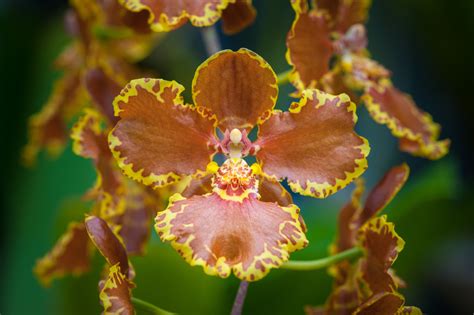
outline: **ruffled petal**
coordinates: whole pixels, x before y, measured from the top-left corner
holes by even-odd
[[[287,207],[280,207],[275,203],[263,202],[251,197],[240,202],[225,200],[215,193],[202,196],[194,196],[189,199],[185,199],[179,194],[172,197],[169,207],[163,212],[159,213],[156,219],[156,229],[162,241],[171,241],[172,245],[189,264],[202,266],[207,274],[227,277],[232,272],[242,280],[251,281],[259,280],[267,274],[271,268],[277,268],[289,258],[289,253],[306,246],[307,241],[298,219],[299,209],[294,205]]]
[[[196,195],[188,199],[179,194],[172,196],[167,209],[157,215],[155,228],[162,241],[170,241],[172,245],[185,260],[192,265],[202,266],[207,274],[227,277],[233,272],[238,278],[248,281],[256,281],[265,276],[271,268],[276,268],[289,259],[289,253],[307,246],[307,242],[298,209],[295,205],[283,207],[274,202],[265,202],[258,200],[258,183],[250,168],[242,159],[231,159],[221,166],[213,181],[213,192],[202,196]]]
[[[195,26],[199,27],[212,25],[219,19],[224,9],[231,3],[235,2],[235,0],[199,0],[187,1],[165,0],[119,0],[121,4],[131,11],[136,12],[147,10],[150,14],[148,21],[152,30],[156,32],[168,32],[183,25],[188,19]]]
[[[43,285],[48,286],[53,279],[69,274],[78,275],[88,271],[90,267],[91,251],[91,246],[84,224],[75,222],[69,224],[67,231],[61,237],[50,252],[45,256],[37,261],[34,270],[34,272]]]
[[[305,195],[323,198],[343,188],[364,172],[367,167],[367,162],[366,158],[370,150],[367,140],[355,134],[354,125],[357,120],[355,104],[345,95],[334,96],[318,90],[305,90],[299,103],[293,103],[290,108],[290,112],[277,112],[260,127],[256,144],[260,147],[256,155],[264,173],[274,178],[279,179],[287,178],[290,188],[296,192]]]
[[[393,223],[387,222],[386,216],[380,216],[372,219],[363,226],[359,232],[359,241],[361,246],[366,249],[366,256],[362,261],[360,266],[363,279],[367,284],[373,294],[384,292],[391,292],[397,289],[395,282],[388,271],[395,261],[399,254],[403,249],[405,243],[401,237],[395,232]]]
[[[420,110],[409,96],[400,91],[392,85],[387,80],[378,85],[370,86],[362,98],[369,112],[375,121],[381,124],[385,124],[391,131],[393,135],[401,139],[401,149],[415,155],[432,159],[438,159],[444,156],[449,150],[450,140],[438,140],[440,128],[438,124],[434,123],[430,115]]]
[[[125,174],[134,179],[155,188],[176,182],[186,175],[192,175],[200,171],[205,171],[215,151],[210,145],[215,139],[215,120],[205,112],[183,104],[182,95],[183,87],[177,83],[158,79],[138,79],[130,82],[114,100],[115,114],[121,118],[109,135],[109,145],[118,164]]]
[[[278,89],[276,75],[268,63],[258,55],[249,50],[242,48],[235,52],[228,50],[222,51],[213,55],[197,68],[193,81],[193,99],[196,106],[210,109],[216,116],[221,130],[237,128],[251,128],[267,118],[275,105],[278,94]]]
[[[287,49],[286,56],[287,62],[293,67],[289,77],[292,84],[300,91],[306,88],[314,88],[323,75],[329,71],[329,63],[334,51],[330,37],[330,31],[325,18],[322,14],[315,12],[304,12],[297,13],[286,41]]]
[[[236,0],[236,3],[230,3],[227,8],[223,11],[222,16],[222,29],[225,34],[230,35],[236,34],[245,28],[253,23],[256,17],[256,10],[252,4],[252,0]]]

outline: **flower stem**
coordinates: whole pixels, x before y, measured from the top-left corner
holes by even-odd
[[[210,56],[221,50],[221,47],[218,34],[217,33],[215,26],[211,26],[209,27],[205,27],[201,28],[201,33],[206,50],[207,54]]]
[[[131,300],[135,307],[136,308],[140,310],[144,311],[149,314],[158,315],[171,315],[175,314],[162,309],[150,303],[134,297],[132,297]]]
[[[246,281],[241,281],[239,287],[233,306],[231,313],[231,315],[240,315],[242,312],[243,307],[245,300],[248,288],[248,284],[250,284]]]
[[[319,259],[315,260],[307,261],[289,261],[284,264],[280,267],[284,269],[305,271],[306,270],[313,270],[325,268],[342,261],[348,259],[353,259],[362,256],[363,251],[360,247],[355,247],[339,253],[334,255]]]
[[[289,74],[290,74],[292,70],[291,69],[278,74],[277,77],[277,84],[279,85],[283,85],[288,83],[289,81]]]

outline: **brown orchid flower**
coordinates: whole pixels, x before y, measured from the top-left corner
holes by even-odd
[[[287,112],[274,110],[278,94],[277,78],[272,69],[260,56],[246,49],[238,51],[222,51],[212,56],[197,69],[193,82],[193,105],[185,104],[181,95],[184,88],[176,82],[157,79],[141,79],[131,81],[114,100],[115,114],[121,118],[109,135],[110,147],[121,169],[130,177],[155,188],[170,185],[190,176],[199,182],[190,183],[187,196],[176,194],[171,199],[167,209],[157,214],[155,227],[162,240],[168,241],[189,264],[202,266],[206,273],[226,277],[233,272],[238,278],[250,281],[258,280],[288,259],[289,253],[306,246],[305,227],[297,206],[292,203],[279,181],[286,179],[292,191],[305,195],[323,198],[343,188],[367,169],[368,142],[353,131],[356,120],[355,106],[346,95],[335,96],[313,89],[305,90],[300,101],[292,104]],[[226,160],[221,166],[212,161],[216,153],[224,154]],[[247,135],[254,127],[258,128],[257,140],[252,142]],[[250,167],[244,159],[248,155],[256,157],[257,162]],[[209,185],[213,191],[203,195],[193,195],[193,191],[202,193]],[[223,134],[222,139],[217,136],[217,129]]]
[[[341,209],[338,222],[338,233],[337,238],[331,249],[332,254],[337,253],[359,245],[364,251],[364,256],[352,264],[345,261],[331,267],[330,272],[334,279],[334,289],[323,307],[306,307],[306,313],[311,315],[338,314],[405,314],[422,315],[421,311],[415,307],[405,306],[405,299],[398,291],[399,287],[403,286],[403,281],[397,277],[391,268],[404,246],[404,242],[394,230],[394,224],[387,222],[387,215],[377,216],[390,202],[403,186],[408,177],[409,169],[405,163],[389,170],[378,184],[370,192],[363,205],[361,199],[364,189],[363,180],[358,180],[350,202]]]
[[[300,91],[306,88],[318,87],[330,93],[347,93],[353,100],[357,100],[359,93],[363,94],[361,98],[375,122],[386,125],[399,140],[400,149],[411,154],[431,159],[439,159],[449,151],[450,140],[439,140],[440,126],[433,121],[430,115],[419,109],[411,98],[394,87],[390,79],[391,73],[381,65],[371,59],[367,51],[367,39],[365,29],[361,23],[365,22],[371,1],[364,0],[334,1],[312,1],[312,9],[308,5],[307,0],[292,0],[292,6],[297,14],[287,38],[287,59],[293,70],[289,76],[291,83]]]

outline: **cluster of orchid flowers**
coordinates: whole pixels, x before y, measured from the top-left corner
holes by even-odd
[[[192,104],[187,104],[181,95],[185,87],[174,81],[146,78],[135,63],[147,57],[163,35],[189,22],[198,27],[210,27],[221,18],[224,34],[234,34],[251,24],[257,15],[251,0],[210,0],[188,1],[160,0],[71,0],[71,9],[66,16],[66,28],[75,39],[59,57],[56,64],[64,73],[43,109],[30,119],[30,139],[24,151],[25,162],[32,164],[41,149],[59,153],[71,135],[75,154],[92,160],[97,174],[96,184],[84,195],[94,203],[84,222],[72,222],[52,250],[37,262],[34,271],[44,285],[65,274],[80,274],[89,270],[92,250],[95,246],[107,261],[105,276],[99,283],[100,299],[106,314],[133,314],[132,292],[135,272],[128,258],[132,255],[144,255],[154,217],[156,231],[162,241],[168,242],[191,266],[200,265],[207,274],[227,277],[231,274],[246,282],[261,280],[272,269],[287,264],[291,252],[302,249],[308,244],[305,223],[290,194],[281,183],[285,179],[292,192],[322,199],[357,181],[352,200],[340,211],[338,234],[330,253],[334,256],[357,248],[358,260],[337,262],[328,269],[334,277],[334,290],[323,307],[306,307],[306,314],[422,314],[416,307],[407,307],[398,289],[405,284],[390,268],[405,244],[385,217],[377,215],[402,187],[408,177],[408,166],[402,165],[391,169],[361,205],[362,185],[360,177],[367,168],[368,141],[354,131],[357,104],[364,104],[375,121],[386,125],[399,140],[401,150],[424,158],[439,159],[448,152],[449,140],[438,140],[440,127],[406,95],[393,86],[390,80],[391,72],[369,57],[365,27],[370,0],[291,0],[295,18],[287,38],[287,61],[291,67],[286,76],[296,89],[292,96],[297,99],[284,111],[274,109],[278,98],[278,85],[287,82],[278,79],[270,65],[256,53],[243,48],[237,51],[224,50],[212,55],[197,68],[192,84]],[[67,126],[76,116],[80,116],[70,132]],[[254,156],[257,163],[249,165],[245,159]],[[256,140],[249,136],[253,129],[257,129]]]

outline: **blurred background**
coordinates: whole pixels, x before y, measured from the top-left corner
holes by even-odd
[[[469,44],[474,39],[474,0],[418,0],[374,1],[368,25],[369,46],[374,58],[393,71],[393,80],[398,87],[412,95],[420,107],[430,113],[443,127],[442,138],[452,138],[450,155],[438,161],[429,161],[398,152],[397,142],[385,127],[375,124],[363,107],[359,108],[358,132],[369,139],[372,147],[368,169],[365,175],[368,187],[372,187],[390,167],[405,161],[410,165],[412,172],[407,184],[386,210],[390,221],[395,222],[397,231],[407,243],[394,266],[399,276],[406,280],[408,287],[402,290],[408,305],[417,305],[427,314],[471,314],[474,310],[474,172],[473,162],[474,128],[473,84],[474,60]],[[94,270],[80,278],[68,277],[54,282],[50,288],[42,288],[31,272],[35,261],[47,252],[72,219],[81,219],[88,209],[80,197],[94,183],[95,175],[91,162],[73,154],[70,147],[56,160],[42,154],[35,168],[27,169],[19,164],[20,151],[26,142],[27,118],[40,109],[51,91],[53,82],[61,74],[53,70],[52,62],[70,40],[63,29],[63,15],[67,6],[67,1],[0,0],[0,17],[1,165],[1,192],[0,313],[4,315],[27,314],[98,314],[101,310],[98,299],[97,282],[103,262],[102,257],[94,256]],[[135,296],[170,310],[185,314],[226,314],[230,310],[238,284],[236,278],[222,279],[205,275],[200,268],[188,266],[168,244],[161,244],[154,234],[145,257],[132,259],[137,271]],[[250,285],[244,314],[302,314],[304,305],[323,304],[330,291],[332,280],[324,269],[308,272],[275,270],[260,282]],[[237,35],[229,37],[220,34],[223,48],[247,47],[264,57],[278,73],[288,69],[285,59],[285,38],[293,19],[293,13],[287,0],[272,1],[254,0],[258,13],[256,24]],[[186,26],[166,36],[145,63],[152,66],[164,79],[173,79],[190,88],[195,69],[206,57],[199,30]],[[293,255],[292,259],[313,259],[326,256],[328,247],[334,237],[338,210],[349,198],[352,186],[325,200],[296,197],[308,226],[310,247]],[[290,85],[280,91],[279,106],[285,109],[289,104]]]

